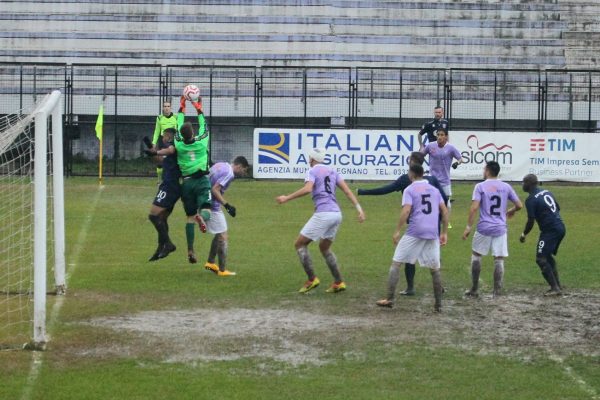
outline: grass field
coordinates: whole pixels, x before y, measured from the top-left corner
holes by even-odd
[[[315,245],[310,248],[322,286],[304,296],[297,293],[305,278],[292,245],[299,231],[312,212],[310,196],[279,206],[273,198],[299,188],[301,182],[235,181],[226,196],[238,208],[238,217],[230,219],[229,267],[239,275],[222,279],[202,269],[211,236],[196,234],[196,249],[200,264],[187,264],[183,212],[179,203],[169,225],[178,250],[162,261],[147,263],[155,247],[155,233],[146,215],[156,189],[154,179],[107,179],[102,191],[94,179],[72,178],[66,181],[68,290],[65,297],[49,297],[48,313],[50,341],[47,352],[0,351],[0,399],[452,399],[587,399],[600,397],[600,288],[598,236],[600,232],[600,187],[548,185],[560,202],[568,233],[557,259],[567,295],[561,298],[543,298],[546,286],[534,261],[537,226],[523,245],[517,241],[526,219],[523,210],[509,223],[509,257],[506,263],[505,296],[491,299],[492,259],[484,258],[482,272],[482,297],[476,301],[461,297],[470,282],[470,241],[460,240],[474,183],[455,184],[449,243],[442,251],[442,276],[446,290],[443,313],[434,315],[430,273],[417,270],[417,296],[398,299],[394,309],[378,309],[373,303],[383,295],[393,249],[391,237],[398,216],[400,195],[359,197],[368,221],[358,225],[353,208],[340,193],[345,218],[333,248],[349,289],[339,294],[324,293],[332,279]],[[352,189],[377,185],[351,183]]]

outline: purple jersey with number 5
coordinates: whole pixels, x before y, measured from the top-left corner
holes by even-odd
[[[309,169],[305,182],[309,181],[314,183],[312,191],[312,197],[315,207],[315,212],[339,212],[340,209],[336,199],[336,189],[338,182],[343,181],[343,179],[336,171],[329,167],[321,164],[318,164]]]
[[[221,194],[223,194],[233,180],[234,176],[233,170],[230,164],[226,162],[218,162],[211,167],[209,176],[211,188],[217,183],[221,186]],[[220,211],[221,207],[221,203],[212,196],[211,207],[212,211]]]
[[[425,155],[429,154],[429,161],[430,175],[435,176],[443,187],[451,184],[450,175],[450,169],[453,159],[459,160],[461,159],[461,155],[457,148],[448,142],[441,149],[436,141],[427,145],[424,150]]]
[[[424,239],[435,239],[439,238],[438,226],[440,213],[439,208],[443,201],[442,197],[438,189],[431,185],[425,180],[420,180],[414,182],[405,189],[403,193],[402,202],[403,206],[408,204],[412,205],[409,217],[410,222],[407,229],[406,234],[413,237]]]
[[[513,189],[509,184],[497,179],[488,179],[477,184],[474,189],[473,193],[472,200],[480,202],[480,214],[477,226],[477,231],[481,234],[494,237],[500,236],[507,232],[506,215],[508,201],[517,202],[518,197]]]

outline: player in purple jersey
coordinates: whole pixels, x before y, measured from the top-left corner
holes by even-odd
[[[211,188],[212,197],[211,202],[211,218],[206,222],[208,232],[214,235],[209,252],[207,261],[205,264],[205,269],[213,272],[219,276],[232,276],[237,274],[226,269],[226,265],[228,248],[228,228],[225,216],[221,208],[222,205],[231,217],[235,217],[237,212],[235,207],[227,202],[223,195],[234,178],[245,176],[247,173],[249,165],[247,159],[242,156],[238,156],[233,160],[232,164],[225,162],[219,162],[215,164],[210,168],[209,177]],[[218,256],[218,266],[215,262]]]
[[[525,242],[525,237],[532,229],[535,221],[537,220],[540,232],[536,248],[536,262],[541,270],[543,276],[550,286],[550,290],[547,291],[545,296],[562,295],[560,282],[555,260],[553,256],[557,254],[560,244],[566,233],[566,229],[564,224],[560,215],[560,207],[554,196],[550,191],[539,188],[537,176],[533,174],[528,174],[523,178],[522,189],[529,194],[525,202],[528,218],[523,232],[520,237],[521,244]]]
[[[314,214],[302,229],[295,243],[295,247],[301,263],[307,275],[308,279],[299,291],[301,293],[306,293],[319,285],[320,281],[314,272],[311,257],[308,251],[308,245],[313,241],[319,240],[319,249],[335,280],[326,291],[330,294],[346,290],[346,285],[341,276],[335,255],[330,249],[342,219],[342,215],[336,199],[336,187],[340,188],[358,211],[358,221],[362,223],[365,219],[364,213],[356,198],[343,179],[335,170],[323,164],[326,156],[325,149],[316,148],[311,150],[308,156],[310,167],[303,187],[291,194],[276,197],[277,203],[282,204],[305,195],[312,193],[312,199],[315,206]]]
[[[440,264],[440,244],[445,245],[447,241],[447,209],[439,190],[423,179],[423,169],[421,165],[414,164],[410,166],[409,173],[410,178],[413,183],[404,190],[402,200],[402,209],[397,228],[393,236],[393,241],[396,246],[392,264],[389,271],[387,297],[375,303],[380,307],[392,307],[399,276],[399,269],[402,263],[409,263],[414,264],[418,261],[421,267],[429,267],[432,276],[435,301],[434,310],[440,313],[443,288],[441,283]],[[401,230],[410,217],[410,223],[404,235],[400,238]],[[438,227],[440,215],[442,220],[441,234]]]
[[[455,169],[462,163],[462,157],[458,149],[453,145],[448,142],[448,134],[446,130],[442,129],[437,129],[437,141],[429,144],[425,147],[423,153],[429,156],[429,162],[430,174],[437,178],[448,199],[451,201],[452,191],[451,187],[450,170],[451,167]],[[450,201],[447,207],[450,214],[451,204]],[[454,159],[458,160],[453,163]]]
[[[491,251],[494,261],[494,286],[493,293],[494,297],[500,294],[502,287],[504,271],[504,258],[508,256],[507,235],[507,217],[510,218],[523,207],[520,200],[510,185],[497,178],[500,171],[500,165],[495,161],[488,161],[484,169],[484,181],[477,184],[474,189],[472,197],[472,202],[469,212],[468,221],[462,237],[465,241],[470,234],[476,214],[479,210],[479,220],[476,231],[473,237],[471,265],[472,285],[471,289],[466,291],[465,295],[469,297],[477,297],[482,255],[486,255]],[[508,201],[515,205],[507,211]]]

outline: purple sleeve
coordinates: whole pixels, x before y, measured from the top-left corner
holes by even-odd
[[[481,197],[480,184],[477,184],[474,189],[472,197],[473,202],[474,201],[481,201]]]
[[[412,191],[408,188],[403,192],[402,201],[402,206],[407,205],[411,205],[411,207],[413,203],[412,198]]]
[[[429,154],[429,145],[425,146],[424,151],[423,149],[423,154],[425,155]]]
[[[454,158],[458,160],[459,160],[463,157],[462,156],[460,152],[457,148],[453,146],[453,153],[452,153]]]
[[[315,176],[314,169],[312,168],[310,168],[307,173],[305,180],[305,182],[315,182]]]
[[[516,193],[513,188],[509,185],[510,190],[509,193],[508,198],[514,203],[518,202],[519,200],[519,199]]]

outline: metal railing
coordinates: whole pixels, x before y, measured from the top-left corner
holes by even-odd
[[[64,93],[66,169],[69,175],[93,174],[98,155],[94,127],[99,105],[105,99],[104,145],[105,175],[152,175],[153,168],[142,155],[141,137],[152,135],[156,116],[161,112],[163,100],[171,100],[176,111],[181,90],[186,84],[193,83],[200,87],[204,110],[212,133],[211,154],[213,160],[227,160],[239,154],[252,157],[252,131],[256,127],[393,129],[415,130],[432,117],[434,106],[443,106],[452,129],[458,130],[567,131],[593,131],[600,128],[600,70],[437,69],[383,68],[213,66],[46,64],[0,63],[0,114],[12,113],[36,101],[39,96],[57,88]]]

